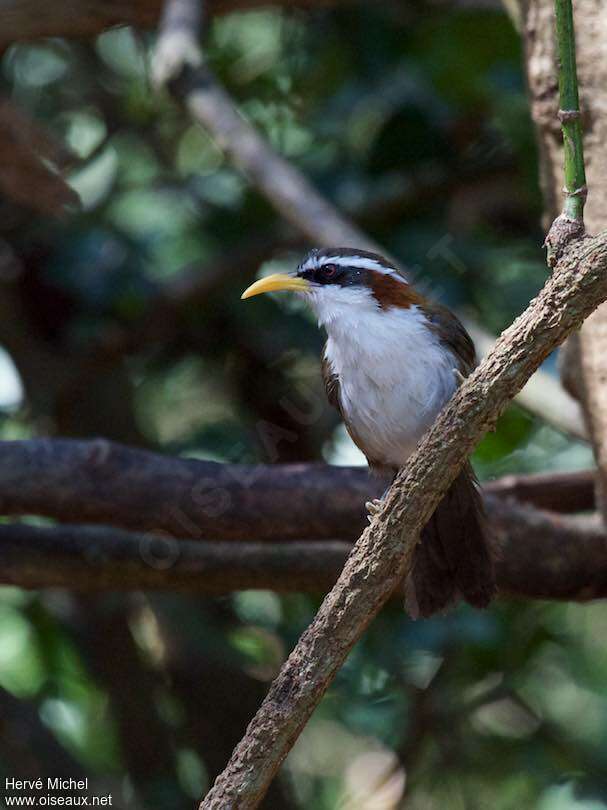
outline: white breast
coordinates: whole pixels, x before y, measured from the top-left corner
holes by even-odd
[[[440,344],[435,332],[427,328],[424,315],[418,307],[379,309],[375,301],[365,290],[361,290],[361,299],[354,305],[344,296],[353,291],[336,290],[331,302],[323,292],[322,299],[312,303],[328,333],[326,358],[340,381],[340,403],[345,417],[350,423],[363,452],[371,459],[382,464],[398,467],[403,465],[441,408],[452,395],[457,385],[454,370],[457,366],[456,358]]]

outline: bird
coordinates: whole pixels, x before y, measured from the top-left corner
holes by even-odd
[[[454,313],[421,294],[397,265],[377,253],[355,248],[316,248],[306,255],[294,272],[273,274],[256,281],[243,292],[242,300],[267,292],[292,291],[308,303],[327,336],[320,363],[328,400],[338,411],[353,442],[360,448],[373,472],[395,477],[455,390],[477,364],[474,343]],[[410,616],[423,618],[447,611],[462,599],[478,609],[488,606],[495,593],[495,544],[489,531],[476,478],[469,460],[443,497],[421,534],[405,584],[405,605]],[[366,503],[370,519],[379,510],[381,499]]]

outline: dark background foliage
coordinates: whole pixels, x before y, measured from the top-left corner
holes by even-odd
[[[308,313],[286,298],[239,302],[240,291],[261,271],[291,266],[308,247],[226,161],[215,144],[168,99],[152,92],[148,72],[152,36],[119,28],[88,42],[49,41],[12,47],[2,58],[1,89],[74,152],[68,176],[83,205],[59,217],[42,216],[8,198],[1,200],[3,238],[18,259],[20,271],[3,273],[0,340],[5,350],[0,378],[2,437],[98,435],[186,456],[245,462],[360,461],[323,397],[317,361],[322,338]],[[363,4],[312,12],[256,11],[214,19],[208,32],[207,58],[249,119],[333,201],[409,267],[425,290],[498,334],[524,306],[545,279],[536,150],[525,93],[519,37],[505,12],[492,4]],[[500,601],[484,614],[463,607],[446,617],[413,624],[396,605],[386,609],[356,648],[289,758],[263,806],[279,808],[454,808],[602,808],[607,802],[607,663],[601,639],[606,607]],[[319,596],[245,592],[214,599],[169,594],[86,596],[0,590],[0,774],[4,776],[88,775],[96,792],[113,792],[115,807],[190,808],[226,761],[282,660],[314,613]],[[474,456],[484,479],[512,471],[571,469],[590,465],[590,451],[513,405]]]

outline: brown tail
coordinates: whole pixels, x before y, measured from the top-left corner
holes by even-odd
[[[487,528],[482,501],[472,467],[468,463],[451,486],[422,532],[415,554],[413,569],[407,581],[406,592],[406,607],[411,616],[427,617],[450,607],[461,598],[477,608],[484,608],[489,604],[496,591],[494,568],[495,552]]]

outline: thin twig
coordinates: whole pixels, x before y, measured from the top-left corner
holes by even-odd
[[[167,0],[159,28],[158,39],[152,67],[152,75],[157,86],[167,86],[177,100],[184,104],[193,118],[211,134],[232,161],[271,202],[283,217],[316,244],[326,245],[347,244],[363,248],[378,248],[371,240],[342,217],[291,164],[276,153],[265,140],[241,115],[229,96],[222,88],[203,61],[202,51],[197,40],[203,21],[203,8],[200,0]]]
[[[556,24],[558,59],[558,71],[560,106],[558,114],[561,125],[563,140],[564,191],[565,197],[562,213],[554,220],[545,241],[549,266],[554,266],[559,257],[560,246],[569,239],[583,237],[584,229],[583,211],[587,195],[580,107],[579,103],[573,13],[571,0],[554,0]]]
[[[559,119],[561,123],[564,147],[564,188],[565,196],[563,215],[573,221],[583,222],[583,211],[587,193],[584,159],[581,117],[579,102],[573,13],[571,0],[554,0],[559,61],[559,88],[560,100]]]
[[[207,68],[194,71],[185,70],[182,79],[172,85],[175,92],[183,101],[193,118],[211,134],[230,159],[267,198],[281,215],[316,245],[346,245],[378,250],[377,244],[339,214],[298,170],[273,150],[251,124],[244,119],[228,95]]]
[[[163,87],[179,76],[186,66],[194,69],[202,65],[203,57],[199,42],[204,15],[204,0],[166,0],[158,29],[158,36],[152,64],[152,78],[157,87]]]

